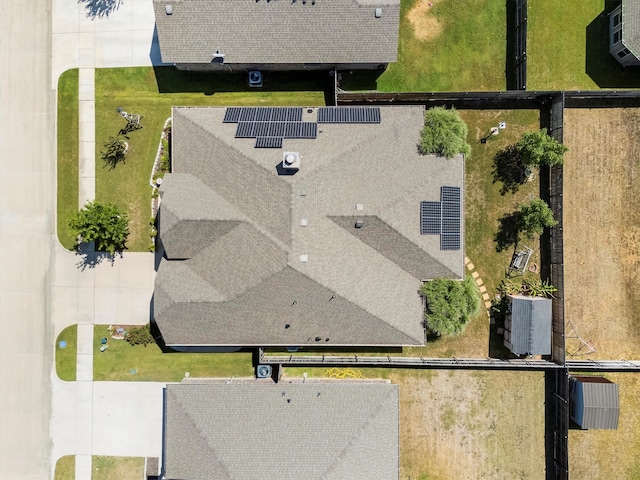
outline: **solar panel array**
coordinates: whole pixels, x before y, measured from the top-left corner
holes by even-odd
[[[317,119],[318,123],[350,123],[354,124],[371,123],[381,123],[380,107],[322,107],[318,109],[318,115]]]
[[[429,235],[440,234],[440,250],[460,250],[461,246],[461,189],[457,187],[442,186],[441,189],[440,202],[428,201],[421,202],[421,235]]]
[[[303,109],[299,107],[230,107],[226,109],[223,121],[225,123],[238,123],[235,135],[236,138],[256,138],[255,148],[281,148],[284,138],[311,139],[317,138],[317,122],[302,122]]]

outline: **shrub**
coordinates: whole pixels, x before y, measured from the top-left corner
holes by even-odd
[[[481,304],[481,295],[475,282],[471,277],[467,277],[462,281],[439,278],[425,283],[421,289],[421,293],[426,299],[427,306],[425,316],[427,330],[431,333],[440,336],[456,336],[464,332],[470,320],[480,312]]]
[[[137,345],[141,345],[145,346],[149,344],[154,342],[153,336],[151,334],[150,329],[150,325],[148,324],[143,326],[137,327],[133,327],[126,332],[125,338],[128,343],[133,346]]]
[[[469,155],[471,151],[470,145],[466,142],[468,129],[466,124],[464,123],[455,109],[447,109],[443,107],[435,107],[428,110],[425,115],[425,123],[421,134],[420,151],[424,154],[437,154],[450,158],[459,153]]]

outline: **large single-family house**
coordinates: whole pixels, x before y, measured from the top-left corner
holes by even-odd
[[[173,108],[172,172],[164,177],[158,220],[159,240],[164,252],[155,281],[153,313],[166,345],[177,347],[246,346],[370,346],[422,345],[425,341],[423,300],[418,293],[423,281],[439,277],[461,279],[464,275],[464,159],[462,154],[450,159],[420,154],[417,147],[424,120],[424,107],[281,107]]]
[[[617,429],[620,409],[618,385],[603,377],[591,376],[570,376],[570,415],[572,420],[583,429]]]
[[[372,480],[398,479],[399,473],[399,432],[398,385],[383,383],[307,383],[296,384],[258,384],[192,383],[170,384],[165,389],[162,478],[168,480],[214,480],[221,479],[266,480],[334,480],[357,478]]]
[[[367,69],[384,69],[388,63],[396,62],[400,11],[400,0],[153,0],[161,58],[164,63],[171,63],[184,70],[236,71],[240,70]]]
[[[636,0],[622,0],[619,6],[612,11],[609,16],[609,51],[620,64],[624,66],[636,66],[640,65],[640,1]]]

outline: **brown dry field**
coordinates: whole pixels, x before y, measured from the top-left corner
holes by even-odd
[[[542,373],[435,370],[362,369],[358,371],[368,378],[386,378],[400,387],[400,480],[530,479],[545,479],[544,438],[544,378]],[[326,369],[314,369],[286,368],[286,377],[301,377],[305,371],[312,377],[321,377]]]
[[[640,446],[640,415],[637,398],[640,391],[640,373],[619,373],[604,375],[610,380],[618,384],[620,393],[620,412],[618,430],[569,430],[569,478],[577,480],[585,479],[594,480],[617,480],[640,479],[640,457],[638,453]]]
[[[617,109],[565,109],[564,142],[569,149],[565,156],[563,202],[565,305],[565,319],[570,321],[584,340],[593,342],[597,352],[575,358],[614,359],[640,359],[640,290],[638,286],[638,274],[640,270],[640,141],[640,109]],[[567,339],[567,349],[569,353],[575,352],[580,345],[578,340]]]

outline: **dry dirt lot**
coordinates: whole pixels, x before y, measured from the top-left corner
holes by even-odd
[[[637,284],[640,271],[640,141],[640,109],[567,109],[565,113],[564,142],[570,150],[565,155],[564,178],[564,247],[565,315],[584,340],[593,342],[596,352],[580,358],[609,359],[640,359],[640,289]],[[567,339],[567,350],[574,353],[579,346],[578,341]]]
[[[358,369],[367,378],[386,378],[400,386],[400,480],[533,479],[545,479],[544,438],[544,378],[542,373],[426,370]],[[298,369],[286,368],[286,377],[301,377],[306,370],[310,377],[321,377],[326,369]]]

